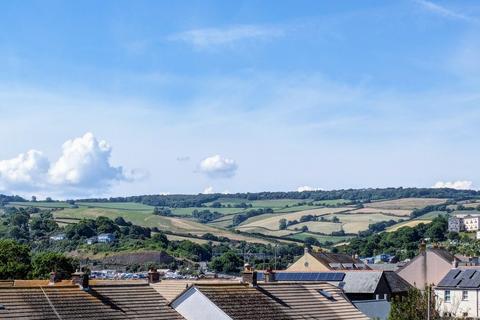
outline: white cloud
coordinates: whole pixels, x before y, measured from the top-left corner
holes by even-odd
[[[215,155],[206,158],[201,161],[199,165],[199,170],[206,175],[211,178],[230,178],[234,176],[238,167],[238,166],[235,160],[223,157],[220,155]]]
[[[316,188],[309,186],[301,186],[297,188],[298,193],[299,192],[310,191],[316,191],[321,190],[320,188]]]
[[[214,192],[214,188],[211,186],[206,187],[203,191],[202,194],[213,194]]]
[[[463,14],[459,13],[437,4],[430,1],[424,0],[417,0],[416,2],[422,6],[425,9],[430,12],[441,16],[447,18],[452,19],[469,21],[473,21],[474,20],[470,17]]]
[[[49,171],[50,181],[56,185],[71,185],[81,187],[100,187],[111,182],[113,180],[120,180],[125,179],[122,167],[114,167],[110,165],[109,161],[111,153],[111,148],[105,140],[98,141],[92,133],[87,133],[82,137],[66,141],[62,146],[63,152],[61,156],[52,166]]]
[[[473,181],[464,180],[463,181],[459,181],[447,182],[440,181],[434,184],[433,188],[447,188],[463,190],[468,190],[473,189]]]
[[[52,163],[39,151],[31,150],[12,159],[0,161],[0,190],[12,192],[39,191],[38,192],[60,194],[66,192],[77,194],[92,194],[108,189],[114,181],[134,179],[135,171],[128,178],[122,167],[115,167],[110,164],[111,147],[104,140],[98,141],[92,133],[86,133],[84,136],[66,141],[62,147],[62,153],[58,160]]]
[[[48,169],[50,165],[49,160],[40,151],[34,150],[30,150],[29,152],[23,153],[12,159],[0,161],[0,190],[13,190],[17,189],[30,190],[41,187],[44,185]]]
[[[250,39],[268,39],[282,36],[284,32],[278,28],[254,25],[242,25],[223,28],[212,28],[194,29],[174,34],[169,37],[169,40],[186,42],[199,49],[204,49],[216,46],[227,45],[233,44],[235,42]]]

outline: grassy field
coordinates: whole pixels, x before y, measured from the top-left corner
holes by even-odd
[[[166,234],[166,237],[171,241],[176,241],[189,240],[196,243],[200,244],[204,244],[210,242],[209,240],[195,238],[182,236]],[[213,241],[213,243],[218,243],[214,241]]]
[[[339,218],[343,226],[343,230],[347,233],[357,233],[360,231],[367,230],[369,224],[371,224],[382,221],[395,220],[400,220],[400,217],[396,217],[379,214],[358,214],[354,215],[348,214],[338,214],[334,216],[336,216]]]
[[[248,227],[246,228],[242,228],[242,231],[252,233],[258,233],[270,236],[284,237],[298,232],[291,230],[272,230],[261,227]]]
[[[429,198],[402,198],[404,199],[399,199],[383,201],[379,201],[370,203],[363,204],[366,207],[385,209],[412,210],[416,208],[422,208],[429,205],[436,205],[445,203],[447,199]]]
[[[306,232],[302,232],[304,233],[298,233],[290,236],[290,238],[296,239],[299,240],[305,240],[305,238],[309,237],[313,237],[317,239],[318,241],[323,243],[327,241],[329,241],[335,243],[347,241],[353,237],[351,236],[336,236],[320,235],[312,233]]]
[[[330,234],[333,232],[339,231],[343,229],[346,233],[357,233],[361,231],[367,230],[369,225],[377,222],[391,220],[399,220],[401,217],[383,215],[379,213],[362,214],[342,213],[338,213],[336,214],[331,214],[325,215],[325,219],[331,220],[334,216],[339,217],[340,223],[336,223],[324,221],[311,221],[293,225],[288,228],[290,230],[300,230],[303,226],[307,226],[309,231]]]
[[[178,233],[190,233],[196,235],[202,235],[206,233],[211,233],[217,236],[223,236],[235,240],[242,240],[250,242],[264,243],[268,243],[269,241],[254,238],[224,230],[190,220],[177,218],[160,216],[151,214],[144,211],[125,210],[98,208],[81,207],[74,209],[66,209],[54,212],[54,217],[65,218],[74,218],[76,219],[89,218],[93,219],[100,216],[104,216],[112,219],[121,216],[126,220],[138,225],[149,227],[157,227],[161,230],[166,230]]]
[[[78,208],[72,208],[67,202],[14,202],[9,205],[20,207],[33,206],[43,208],[64,208],[54,212],[60,225],[65,225],[77,222],[80,218],[95,218],[99,216],[105,216],[113,219],[120,216],[132,223],[148,227],[157,227],[161,230],[184,234],[202,235],[208,233],[233,239],[261,243],[269,243],[270,241],[256,238],[245,234],[239,234],[226,229],[232,224],[233,216],[253,209],[266,208],[272,208],[274,213],[261,215],[250,218],[235,228],[240,231],[255,233],[271,236],[298,239],[309,236],[314,236],[322,242],[326,241],[341,242],[346,240],[350,237],[323,236],[310,232],[315,232],[329,234],[335,231],[343,230],[347,233],[356,233],[368,229],[368,225],[381,221],[407,219],[414,208],[422,208],[426,206],[444,203],[447,199],[423,198],[413,198],[379,201],[365,204],[365,208],[359,209],[347,205],[335,208],[325,208],[326,205],[341,205],[349,202],[342,199],[319,201],[315,201],[312,206],[299,204],[313,201],[308,199],[252,200],[221,198],[216,200],[226,207],[216,208],[209,207],[213,202],[207,203],[205,207],[175,208],[171,209],[174,215],[179,217],[169,217],[153,215],[154,207],[139,203],[127,202],[112,203],[108,202],[77,202]],[[331,219],[335,216],[340,219],[340,223],[313,221],[292,225],[286,230],[279,230],[279,220],[284,219],[291,220],[299,220],[301,216],[310,214]],[[207,210],[216,211],[226,215],[208,224],[201,224],[189,218],[193,210]],[[412,226],[422,223],[427,223],[443,212],[431,212],[416,219],[399,223],[391,227],[386,231],[391,231],[407,225]],[[252,206],[246,209],[232,207],[243,202]],[[480,211],[455,211],[459,214],[480,213]],[[308,226],[309,232],[298,232],[304,226]],[[480,203],[465,204],[473,208]]]
[[[154,207],[152,206],[147,205],[139,203],[131,202],[117,202],[113,203],[89,202],[76,202],[77,205],[81,207],[88,207],[101,208],[112,209],[125,210],[146,211],[153,212]]]
[[[388,209],[376,208],[366,207],[368,208],[363,208],[350,211],[351,214],[365,214],[378,213],[386,215],[391,215],[395,216],[406,217],[410,216],[412,210],[404,209]]]
[[[20,207],[29,207],[48,208],[67,208],[71,206],[68,203],[64,202],[50,202],[39,201],[35,202],[11,202],[8,204],[9,206]]]
[[[214,213],[214,211],[227,215],[231,215],[242,212],[247,211],[241,208],[220,208],[200,207],[191,207],[187,208],[173,208],[171,209],[173,214],[181,216],[191,216],[193,210],[199,210],[197,211],[208,210]]]
[[[253,208],[272,208],[272,209],[295,205],[303,201],[299,199],[289,199],[267,200],[255,200],[237,199],[221,198],[215,201],[215,202],[219,202],[223,205],[229,205],[227,204],[233,205],[242,203],[251,204]],[[207,205],[211,204],[212,202],[205,204]]]
[[[340,231],[342,228],[342,223],[325,222],[313,221],[308,221],[310,222],[306,222],[293,225],[288,227],[289,230],[301,230],[302,226],[307,226],[309,231],[327,234],[331,234],[333,232]]]
[[[431,220],[423,220],[420,219],[416,220],[412,220],[399,223],[387,228],[386,231],[387,232],[392,232],[397,230],[401,228],[402,227],[414,227],[422,223],[426,224],[431,223]]]
[[[279,220],[283,219],[291,220],[300,219],[301,216],[310,214],[319,216],[344,211],[351,208],[322,208],[320,209],[314,209],[301,211],[290,213],[267,214],[260,216],[253,217],[247,220],[238,227],[241,231],[243,228],[256,227],[261,227],[273,230],[278,230],[279,226]]]

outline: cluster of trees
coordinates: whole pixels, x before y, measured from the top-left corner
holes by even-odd
[[[83,219],[77,223],[69,225],[65,227],[65,233],[68,239],[73,240],[83,240],[104,233],[113,233],[117,238],[126,237],[136,239],[150,238],[152,229],[132,224],[132,223],[125,220],[119,216],[115,221],[102,216],[95,219]]]
[[[3,227],[3,231],[0,231],[0,238],[9,238],[24,243],[43,239],[60,228],[54,220],[52,213],[52,210],[42,210],[30,207],[25,208],[5,207],[3,210],[4,212],[2,217],[0,217],[0,222]]]
[[[430,212],[437,211],[442,211],[449,212],[453,211],[446,206],[449,204],[441,204],[439,205],[429,205],[424,207],[420,209],[414,209],[411,214],[410,213],[411,218],[415,218],[421,216]]]
[[[252,265],[255,269],[264,269],[269,268],[284,269],[297,258],[303,254],[303,247],[293,244],[269,245],[246,243],[243,242],[234,247],[223,244],[214,248],[216,253],[209,264],[209,268],[217,272],[238,274],[242,270],[243,264],[247,262]]]
[[[232,226],[236,226],[250,218],[256,216],[268,213],[273,213],[273,209],[269,208],[260,208],[258,209],[254,209],[247,211],[247,212],[234,215],[233,219],[232,220]]]
[[[411,288],[406,296],[400,297],[396,297],[392,299],[390,312],[389,315],[388,320],[421,320],[428,319],[428,314],[431,319],[439,319],[441,318],[435,307],[436,305],[435,296],[432,287],[428,287],[423,292],[415,288]]]
[[[212,202],[218,199],[221,196],[218,194],[209,195],[203,194],[199,194],[197,195],[146,195],[123,197],[100,198],[82,199],[76,201],[97,202],[131,202],[142,203],[148,205],[160,207],[180,208],[195,207],[202,207],[205,203]]]
[[[323,216],[319,216],[308,214],[310,215],[305,215],[301,216],[299,220],[287,220],[283,218],[279,220],[279,228],[280,230],[284,230],[288,228],[290,226],[306,222],[312,221],[331,222],[336,223],[340,223],[340,219],[336,216],[334,216],[330,219],[327,218]],[[304,226],[303,225],[302,230],[307,231],[308,227]]]
[[[360,231],[359,234],[360,237],[364,237],[372,234],[384,231],[387,228],[396,224],[403,221],[403,220],[396,221],[392,219],[390,219],[392,220],[376,222],[378,223],[369,224],[368,229],[364,231]]]
[[[468,207],[462,204],[458,204],[460,205],[457,205],[456,210],[461,211],[468,210],[466,211],[471,210],[473,209],[470,207]],[[480,211],[480,205],[479,205],[475,207],[475,210]]]
[[[267,192],[253,193],[219,194],[177,195],[146,195],[125,197],[105,198],[84,199],[81,201],[98,202],[136,202],[154,206],[175,208],[198,207],[210,202],[214,202],[221,198],[231,199],[260,200],[285,199],[312,199],[315,201],[343,199],[355,202],[367,202],[377,200],[406,198],[410,197],[431,198],[449,198],[457,200],[465,200],[480,197],[480,191],[468,190],[459,190],[444,188],[403,188],[379,188],[357,189],[349,189],[325,191],[319,190],[315,191],[293,192]]]
[[[395,255],[401,260],[414,257],[418,252],[418,247],[421,240],[428,237],[432,242],[440,242],[446,240],[447,235],[448,219],[447,215],[442,215],[433,219],[430,224],[420,224],[414,227],[403,227],[393,232],[388,232],[371,234],[365,237],[361,237],[350,240],[349,244],[341,249],[344,252],[350,254],[358,254],[361,256],[373,256],[377,254],[384,253]]]
[[[170,208],[166,207],[154,207],[154,209],[153,214],[157,215],[166,216],[171,216],[172,214],[172,210]]]
[[[42,252],[33,254],[30,248],[27,244],[23,244],[10,239],[2,239],[0,242],[0,279],[25,279],[29,278],[42,279],[47,279],[53,270],[65,278],[68,278],[75,270],[78,265],[77,261],[60,253],[50,252]]]
[[[212,212],[209,210],[202,210],[200,211],[196,209],[192,211],[192,217],[196,219],[201,223],[207,223],[209,222],[217,219],[224,216],[222,213],[216,212],[217,211]]]
[[[27,201],[23,198],[19,196],[9,196],[1,194],[0,195],[0,207],[1,207],[9,203],[10,202],[24,202]]]

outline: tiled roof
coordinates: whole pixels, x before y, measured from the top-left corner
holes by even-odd
[[[262,284],[259,288],[264,289],[276,299],[278,299],[286,313],[293,319],[340,319],[347,319],[351,320],[356,319],[368,319],[365,315],[355,308],[338,287],[325,283],[272,283],[270,284]],[[326,291],[333,297],[332,301],[320,293],[320,290]]]
[[[288,320],[292,319],[282,309],[280,305],[256,288],[248,286],[247,284],[233,284],[229,285],[215,284],[195,284],[195,287],[201,291],[211,301],[224,312],[234,320]]]
[[[44,320],[97,319],[101,320],[118,319],[156,319],[160,320],[175,319],[183,319],[179,314],[168,306],[166,300],[159,295],[147,285],[116,285],[94,286],[88,291],[84,291],[76,286],[60,286],[0,287],[0,304],[4,306],[0,311],[0,319],[33,319]]]
[[[194,279],[190,280],[163,280],[157,283],[150,285],[169,302],[173,300],[179,295],[187,288],[195,284],[239,284],[241,280],[234,280],[212,279]]]
[[[218,284],[195,284],[194,286],[218,307],[234,320],[281,320],[320,319],[330,320],[343,319],[369,319],[346,299],[340,289],[327,283],[300,283],[265,283],[253,287],[245,284],[226,285]],[[329,292],[324,296],[320,291]],[[326,297],[331,295],[331,299]]]
[[[325,252],[311,252],[310,254],[314,257],[320,262],[331,269],[369,269],[369,267],[360,260],[352,257],[352,256],[345,254]]]
[[[148,285],[134,284],[128,285],[93,285],[89,293],[93,296],[101,300],[114,308],[118,308],[126,314],[127,318],[132,319],[147,319],[164,320],[184,319],[177,312],[167,305],[169,303],[151,287]]]

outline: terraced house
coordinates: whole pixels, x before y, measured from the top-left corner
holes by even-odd
[[[160,281],[158,272],[154,271],[149,272],[149,283],[129,280],[90,280],[86,274],[77,272],[72,275],[72,280],[59,280],[53,272],[50,280],[25,280],[5,281],[0,283],[0,319],[41,320],[97,319],[104,320],[115,319],[166,320],[185,319],[189,320],[234,319],[244,320],[295,319],[323,319],[327,320],[342,319],[368,319],[368,317],[356,308],[338,287],[325,281],[257,283],[256,272],[250,271],[245,272],[243,280],[228,280]]]
[[[436,306],[441,316],[445,317],[464,318],[471,318],[478,319],[480,316],[480,307],[479,303],[480,293],[480,270],[477,268],[470,268],[466,267],[465,269],[461,268],[452,269],[438,284],[434,289],[435,294]]]

